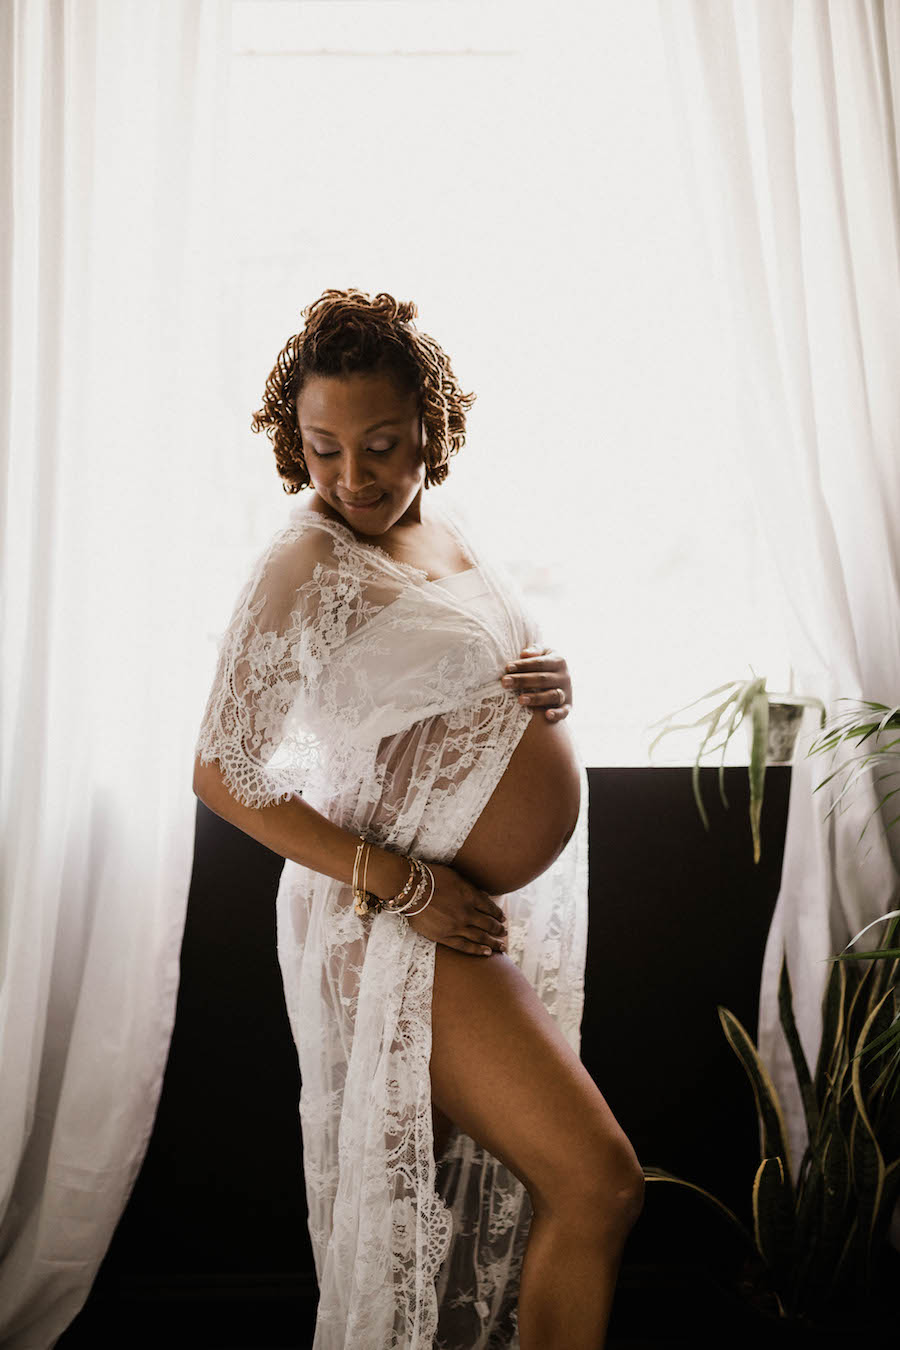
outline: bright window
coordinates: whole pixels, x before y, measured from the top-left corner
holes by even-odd
[[[736,454],[734,357],[686,199],[683,170],[669,115],[667,78],[655,3],[535,4],[498,0],[248,0],[234,4],[230,162],[233,235],[233,465],[247,479],[248,527],[261,544],[294,502],[282,493],[267,438],[248,432],[269,370],[286,338],[303,326],[299,310],[330,286],[385,290],[419,305],[418,324],[445,346],[463,388],[477,393],[465,447],[439,492],[464,509],[519,579],[551,642],[567,656],[574,678],[579,741],[591,765],[647,764],[648,724],[727,680],[766,673],[771,689],[787,689],[788,665],[777,584],[763,550],[746,470]],[[671,736],[658,747],[658,761],[691,761],[697,742]],[[736,739],[728,762],[746,761],[746,745]]]

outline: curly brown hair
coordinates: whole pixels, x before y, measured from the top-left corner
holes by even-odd
[[[296,413],[296,400],[308,375],[340,376],[358,372],[390,374],[403,394],[416,393],[424,426],[425,487],[442,483],[448,474],[448,461],[465,443],[465,414],[477,396],[463,393],[452,370],[449,359],[438,343],[411,323],[418,311],[414,301],[399,302],[384,291],[373,297],[355,288],[330,289],[300,312],[306,322],[302,331],[288,339],[267,379],[262,407],[252,415],[251,431],[265,430],[273,444],[277,469],[286,493],[295,493],[310,485]]]

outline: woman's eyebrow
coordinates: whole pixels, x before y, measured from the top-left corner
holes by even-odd
[[[400,425],[400,419],[385,419],[364,429],[364,435],[382,426],[389,425]],[[331,439],[335,439],[334,434],[323,428],[311,425],[303,427],[301,423],[301,430],[313,431],[326,437]]]

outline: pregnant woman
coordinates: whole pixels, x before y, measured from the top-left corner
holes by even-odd
[[[414,324],[416,305],[351,289],[327,291],[303,312],[306,325],[279,354],[253,427],[269,434],[286,491],[313,488],[257,560],[226,630],[197,745],[194,791],[210,808],[286,858],[277,899],[278,953],[302,1077],[300,1107],[309,1225],[320,1292],[314,1350],[488,1350],[598,1350],[604,1340],[622,1249],[642,1205],[643,1177],[634,1150],[579,1058],[587,900],[587,779],[564,721],[569,683],[565,662],[538,648],[539,636],[510,578],[492,564],[454,513],[434,508],[422,490],[444,482],[474,396],[461,393],[445,352]]]

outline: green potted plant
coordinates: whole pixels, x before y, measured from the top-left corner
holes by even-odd
[[[900,750],[895,749],[900,743],[900,734],[885,744],[879,743],[878,737],[900,731],[900,705],[891,708],[881,703],[867,700],[839,699],[838,703],[846,703],[851,706],[822,728],[820,734],[809,747],[808,756],[831,751],[834,760],[840,745],[854,739],[858,747],[871,737],[875,737],[875,747],[862,754],[851,756],[816,786],[816,792],[842,773],[846,775],[843,787],[826,814],[826,819],[858,781],[876,766],[887,765],[890,771],[875,777],[876,784],[900,776]],[[900,788],[894,788],[882,797],[861,831],[860,840],[874,815]],[[896,816],[885,824],[887,829],[893,826],[900,818]]]
[[[722,751],[718,777],[719,794],[725,807],[729,805],[724,789],[724,764],[727,745],[738,727],[745,721],[750,729],[750,759],[749,764],[750,800],[749,811],[755,864],[761,859],[760,820],[767,763],[789,763],[804,707],[819,708],[821,725],[825,724],[826,710],[821,700],[816,697],[766,691],[766,677],[757,677],[754,673],[751,679],[722,685],[654,723],[648,729],[665,724],[648,748],[649,757],[662,737],[675,731],[702,727],[704,732],[692,771],[693,794],[705,829],[709,830],[709,820],[702,801],[699,784],[700,763],[703,756]],[[692,722],[673,722],[673,718],[712,698],[721,698],[717,704]],[[708,745],[718,733],[723,736],[720,744]]]
[[[822,1002],[822,1033],[815,1073],[810,1073],[796,1028],[787,963],[782,961],[779,985],[779,1017],[791,1055],[807,1126],[807,1142],[795,1184],[781,1102],[772,1080],[745,1028],[727,1008],[716,1005],[723,1031],[748,1076],[761,1129],[761,1156],[751,1189],[752,1231],[712,1193],[659,1167],[645,1166],[645,1179],[686,1186],[709,1202],[739,1235],[747,1248],[737,1287],[761,1315],[821,1333],[828,1327],[858,1330],[891,1282],[883,1277],[888,1260],[898,1261],[885,1239],[900,1189],[900,1005],[897,986],[900,952],[897,937],[900,909],[892,909],[874,923],[889,923],[880,946],[864,953],[845,950],[833,959]],[[858,742],[900,729],[900,708],[860,701],[855,710],[835,720],[813,744],[807,754],[822,753],[855,736]],[[832,810],[862,773],[875,765],[900,763],[899,738],[841,766],[848,779]],[[874,924],[870,924],[851,940],[850,947]]]
[[[873,961],[863,969],[834,959],[823,999],[823,1030],[815,1073],[810,1074],[796,1028],[786,961],[782,963],[779,991],[780,1019],[790,1050],[804,1108],[808,1139],[795,1185],[782,1105],[773,1083],[747,1030],[727,1008],[716,1006],[723,1030],[749,1078],[761,1127],[761,1157],[751,1188],[752,1231],[710,1191],[653,1165],[642,1168],[646,1180],[679,1184],[699,1193],[739,1233],[747,1248],[738,1287],[759,1312],[809,1328],[856,1324],[872,1304],[887,1257],[885,1235],[900,1189],[900,1054],[880,1064],[885,1048],[883,1034],[897,1013],[897,957],[877,967]],[[894,910],[884,946],[889,951],[900,912]]]

